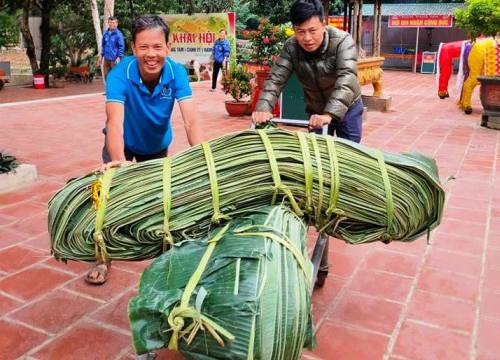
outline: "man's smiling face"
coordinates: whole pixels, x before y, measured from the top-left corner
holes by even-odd
[[[157,80],[161,73],[165,60],[166,56],[168,56],[170,49],[166,41],[165,34],[161,28],[150,28],[137,33],[135,40],[132,44],[133,52],[137,59],[141,76],[144,81],[148,81]]]

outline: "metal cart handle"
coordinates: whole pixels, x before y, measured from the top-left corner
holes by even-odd
[[[289,119],[277,118],[273,118],[269,121],[275,123],[288,125],[302,127],[308,127],[310,121],[306,120]],[[328,124],[324,124],[322,128],[322,135],[327,135],[328,133]],[[255,123],[252,122],[250,129],[255,129]]]
[[[325,234],[318,234],[311,260],[313,264],[313,282],[311,292],[314,290],[315,286],[322,287],[328,274],[328,251],[329,237]],[[279,118],[274,118],[269,121],[275,123],[303,127],[308,127],[310,121],[306,120],[285,119]],[[327,136],[328,130],[328,123],[322,127],[322,134]],[[250,129],[255,129],[255,123],[252,122]]]

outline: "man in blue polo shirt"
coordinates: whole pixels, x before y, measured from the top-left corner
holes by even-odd
[[[132,47],[134,55],[123,59],[109,75],[106,85],[106,114],[107,114],[105,151],[102,160],[107,163],[104,168],[122,166],[134,160],[141,161],[165,157],[172,139],[171,116],[175,100],[179,104],[189,144],[194,145],[201,142],[201,136],[197,121],[191,90],[185,68],[168,58],[169,50],[168,44],[169,28],[160,17],[153,15],[139,16],[134,22],[132,33]],[[93,284],[105,283],[110,264],[95,263],[84,279]]]

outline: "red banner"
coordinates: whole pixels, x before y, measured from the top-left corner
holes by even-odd
[[[334,27],[338,29],[343,30],[344,28],[344,17],[342,16],[329,16],[328,19],[328,26]]]
[[[447,28],[453,26],[453,15],[402,15],[398,16],[389,16],[388,28],[405,28],[428,27],[442,27]]]

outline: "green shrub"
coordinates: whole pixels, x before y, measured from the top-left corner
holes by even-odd
[[[15,169],[18,165],[18,164],[15,157],[7,154],[5,153],[0,152],[0,174],[2,173],[6,173],[10,172]]]
[[[253,75],[245,71],[244,67],[241,65],[237,65],[232,67],[228,73],[224,73],[223,76],[222,83],[224,92],[231,95],[235,101],[240,101],[247,96],[251,95],[252,91],[250,80],[252,79]]]
[[[51,66],[49,70],[50,74],[52,74],[55,79],[60,79],[64,77],[67,73],[68,72],[68,68],[65,66],[58,65],[54,66]]]

